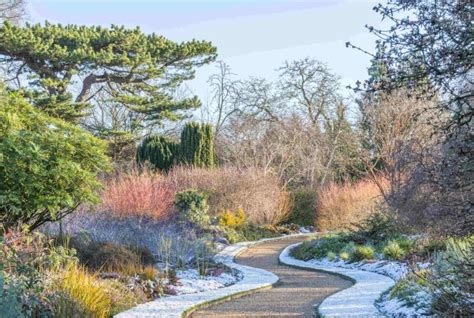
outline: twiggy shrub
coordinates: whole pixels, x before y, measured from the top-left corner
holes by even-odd
[[[378,210],[381,203],[381,195],[379,187],[373,182],[369,180],[364,180],[356,183],[345,183],[341,185],[334,183],[319,191],[317,198],[317,204],[315,221],[315,225],[319,231],[332,230],[342,230],[353,229],[355,224],[359,223]],[[384,180],[380,179],[379,184],[385,184]]]
[[[102,202],[100,209],[110,212],[113,215],[121,218],[132,217],[148,217],[156,220],[165,219],[173,215],[174,211],[173,207],[174,197],[176,191],[173,185],[169,183],[160,175],[146,172],[142,173],[134,171],[128,173],[120,173],[106,182],[105,190],[102,194]]]
[[[214,217],[226,209],[235,210],[242,208],[246,214],[247,220],[251,223],[258,225],[276,224],[285,219],[291,206],[289,195],[282,187],[275,176],[258,169],[240,169],[229,167],[211,168],[175,167],[168,173],[167,180],[170,182],[180,191],[192,188],[196,189],[208,195],[207,200],[210,207],[209,214]]]
[[[157,258],[165,267],[166,272],[168,272],[172,269],[181,268],[191,264],[198,258],[202,258],[204,254],[210,256],[212,253],[209,246],[206,241],[207,238],[199,237],[192,231],[175,235],[160,234],[155,237],[157,248]],[[206,254],[205,251],[209,251]]]
[[[139,267],[141,260],[139,255],[133,251],[123,246],[104,242],[92,242],[83,249],[79,250],[79,255],[81,263],[93,270],[101,270],[118,272],[127,271],[127,272],[123,274],[128,274],[127,268],[134,267]]]

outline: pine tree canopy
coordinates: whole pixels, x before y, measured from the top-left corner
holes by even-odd
[[[210,42],[193,40],[188,42],[176,43],[156,34],[144,34],[139,28],[131,29],[114,25],[110,27],[65,25],[45,23],[19,27],[6,22],[0,29],[0,63],[7,69],[7,76],[13,85],[22,89],[35,105],[52,116],[75,122],[85,115],[99,95],[127,108],[132,112],[146,115],[147,121],[158,121],[165,118],[173,119],[177,110],[193,108],[201,105],[197,97],[184,98],[177,100],[173,97],[179,84],[194,77],[194,68],[213,61],[216,57],[216,49]]]

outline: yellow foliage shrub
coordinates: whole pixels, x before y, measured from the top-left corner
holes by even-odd
[[[244,226],[246,224],[247,220],[246,216],[242,208],[240,208],[233,212],[230,210],[226,210],[220,213],[219,218],[219,225],[229,227],[235,228]]]

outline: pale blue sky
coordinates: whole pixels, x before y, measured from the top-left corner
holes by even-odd
[[[285,61],[309,56],[327,63],[337,73],[342,76],[344,84],[350,84],[366,78],[369,57],[359,52],[345,47],[345,42],[350,41],[370,50],[374,48],[374,37],[369,34],[364,25],[380,25],[380,16],[371,10],[378,1],[365,0],[173,0],[30,0],[28,9],[31,22],[42,22],[46,20],[51,22],[109,26],[111,24],[125,25],[129,27],[140,26],[144,32],[161,34],[175,41],[186,41],[194,38],[209,40],[218,48],[219,59],[225,61],[239,77],[257,76],[274,79],[276,75],[275,70]],[[206,82],[209,75],[215,71],[215,65],[210,65],[198,69],[195,80],[188,84],[192,91],[205,102],[208,95]]]

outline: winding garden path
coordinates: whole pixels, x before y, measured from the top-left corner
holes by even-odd
[[[279,264],[278,256],[286,246],[303,241],[303,237],[289,237],[289,238],[262,243],[251,247],[236,258],[236,263],[264,269],[273,272],[281,279],[273,288],[264,290],[219,304],[214,305],[194,312],[190,317],[197,318],[219,317],[223,318],[248,317],[313,317],[315,312],[313,305],[318,304],[326,297],[340,290],[350,287],[353,283],[338,276],[325,273],[294,268]]]

